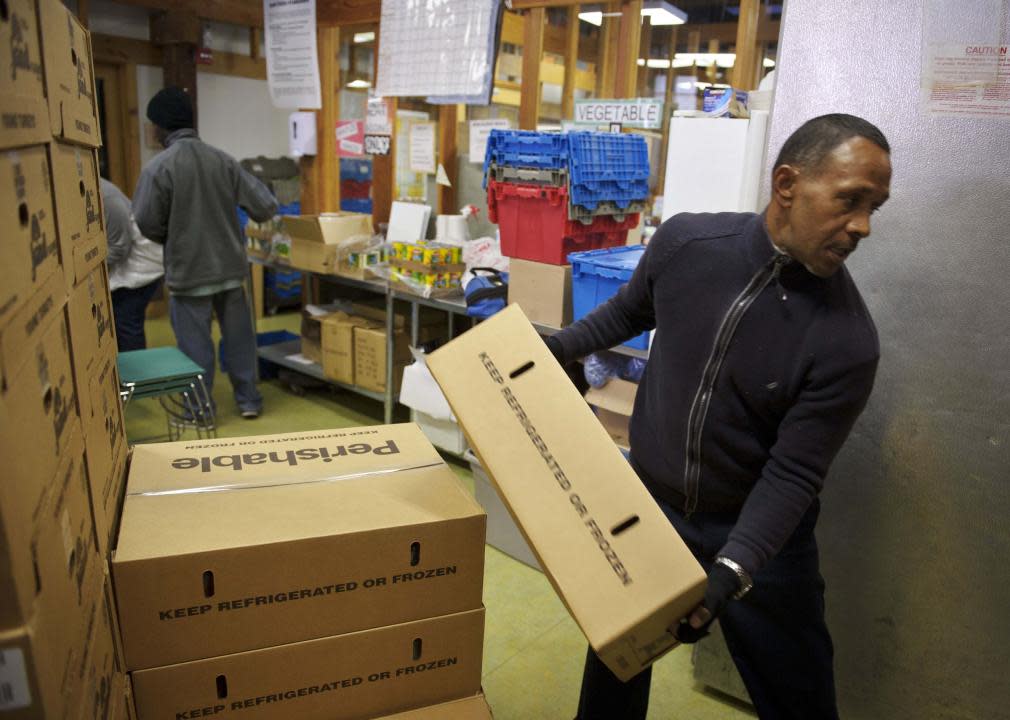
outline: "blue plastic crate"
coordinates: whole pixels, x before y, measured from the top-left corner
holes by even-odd
[[[645,250],[644,245],[617,247],[569,254],[568,259],[572,267],[573,319],[578,321],[615,295],[620,288],[630,280]],[[645,350],[649,348],[649,333],[644,333],[624,343],[627,347]]]
[[[493,163],[497,165],[520,168],[551,169],[561,169],[568,166],[568,136],[564,134],[514,130],[492,129],[488,137],[484,165],[484,185],[486,189],[489,166]]]
[[[602,202],[613,202],[621,209],[627,209],[630,203],[646,200],[649,195],[649,167],[648,148],[642,135],[589,132],[571,132],[569,136],[569,186],[571,203],[593,211]]]
[[[300,202],[295,202],[279,206],[277,215],[301,215]],[[248,213],[241,207],[237,207],[237,213],[241,229],[244,231],[246,225],[249,219]]]
[[[371,181],[372,179],[373,168],[371,159],[345,158],[340,158],[340,180]]]
[[[256,339],[257,347],[262,347],[298,339],[301,336],[286,330],[277,330],[257,333]],[[258,363],[260,380],[264,380],[276,378],[278,366],[259,357]],[[223,340],[219,340],[218,357],[222,374],[227,372]]]
[[[340,209],[345,212],[372,214],[372,201],[369,197],[363,199],[342,199],[340,203]]]

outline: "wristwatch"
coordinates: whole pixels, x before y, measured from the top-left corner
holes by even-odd
[[[735,573],[739,581],[740,586],[737,592],[732,597],[738,600],[745,596],[750,591],[753,586],[753,580],[743,567],[731,559],[724,556],[717,556],[714,562],[730,569]]]

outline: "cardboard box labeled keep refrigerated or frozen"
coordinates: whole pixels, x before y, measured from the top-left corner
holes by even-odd
[[[555,588],[601,659],[619,678],[629,679],[677,644],[670,630],[702,600],[706,575],[517,305],[509,307],[430,355],[427,361],[481,462],[487,470]]]
[[[345,720],[376,717],[393,712],[474,695],[480,690],[484,616],[483,607],[459,613],[427,618],[401,624],[133,672],[132,681],[139,720],[174,720],[199,717],[252,718],[259,720]]]
[[[493,715],[482,692],[477,695],[470,697],[415,709],[382,717],[376,720],[493,720]]]
[[[0,288],[0,324],[31,297],[50,275],[60,267],[60,257],[55,224],[48,155],[45,146],[34,146],[0,154],[0,225],[4,233],[4,240],[0,245],[0,267],[4,268],[4,281]]]
[[[79,386],[88,374],[97,371],[97,367],[110,353],[115,354],[118,350],[115,337],[113,315],[106,267],[103,262],[84,278],[71,292],[67,307],[67,316],[74,359],[75,376]]]
[[[44,91],[42,54],[36,9],[34,0],[7,0],[0,15],[0,148],[8,148],[48,142],[51,136],[48,109]]]
[[[113,570],[127,665],[132,670],[244,651],[472,609],[482,604],[485,514],[415,425],[392,425],[268,436],[143,445],[134,447]]]
[[[512,258],[509,267],[509,287],[508,302],[519,304],[530,321],[556,328],[563,327],[572,323],[572,273],[570,265],[554,265]]]
[[[102,144],[98,117],[90,37],[75,15],[59,0],[39,0],[38,4],[46,91],[48,99],[50,125],[53,137],[96,148]]]
[[[57,228],[62,262],[64,266],[67,288],[71,289],[86,278],[93,270],[101,265],[107,254],[107,245],[99,181],[99,174],[97,154],[95,150],[53,140],[50,146],[50,158],[53,175],[53,189]]]

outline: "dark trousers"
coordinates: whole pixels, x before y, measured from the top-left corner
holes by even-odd
[[[731,655],[762,720],[837,720],[833,668],[833,646],[824,619],[824,583],[819,570],[814,528],[820,507],[816,500],[782,551],[754,576],[754,587],[743,599],[731,601],[719,620]],[[651,679],[651,667],[625,683],[616,678],[590,648],[587,655],[577,720],[645,720],[647,711]],[[736,515],[695,512],[690,518],[659,501],[664,512],[707,572],[735,523]]]
[[[146,307],[157,292],[163,281],[159,278],[151,283],[137,288],[119,288],[111,292],[114,320],[117,336],[118,351],[122,352],[145,349],[146,345],[145,325]]]
[[[208,393],[212,393],[216,363],[211,331],[213,315],[217,316],[221,330],[227,369],[239,410],[261,410],[263,401],[256,384],[256,337],[244,288],[240,287],[211,295],[195,297],[172,295],[170,302],[170,316],[179,349],[204,369],[204,379]]]

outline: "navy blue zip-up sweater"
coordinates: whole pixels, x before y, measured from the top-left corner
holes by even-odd
[[[557,335],[552,343],[567,361],[616,345],[646,330],[656,329],[647,367],[637,394],[630,429],[632,464],[653,495],[687,512],[739,512],[738,520],[720,554],[735,560],[753,575],[782,548],[821,489],[829,467],[871,393],[880,352],[875,327],[853,281],[843,266],[832,278],[821,279],[773,248],[761,215],[746,213],[678,214],[657,230],[630,282],[607,303]]]

